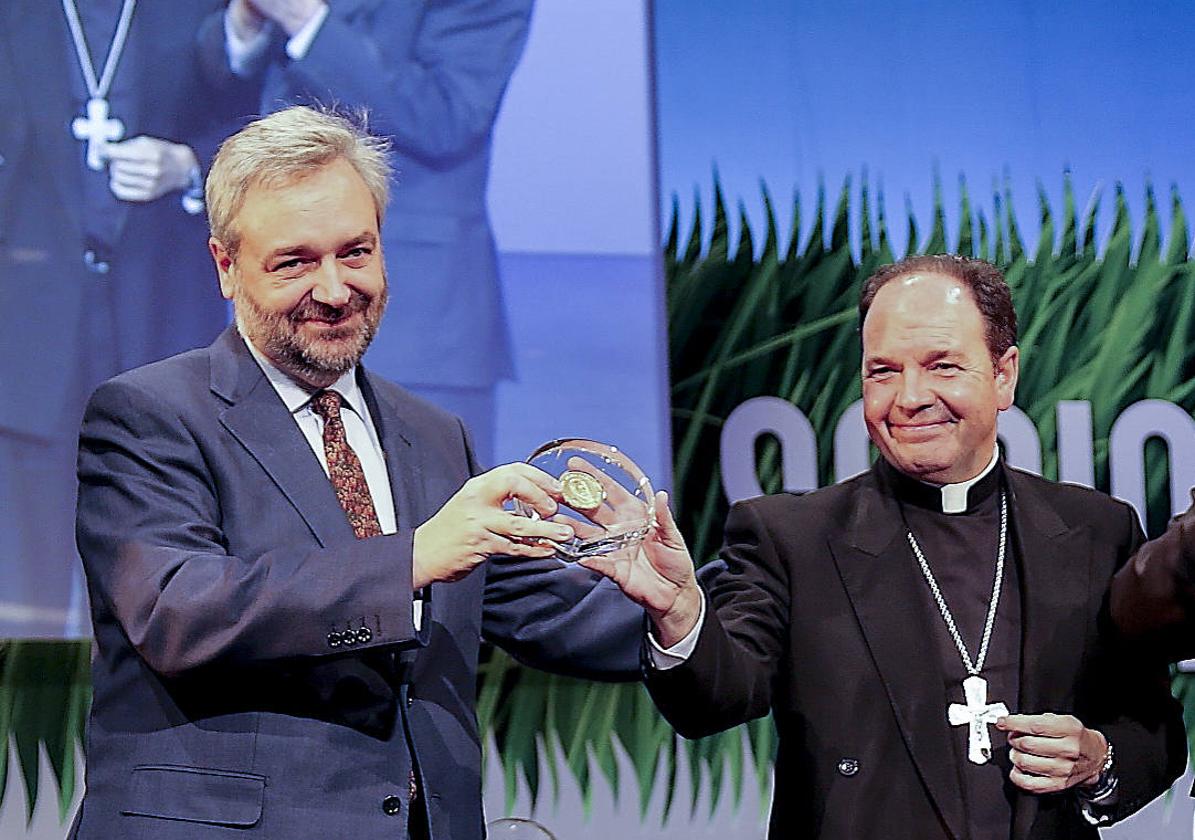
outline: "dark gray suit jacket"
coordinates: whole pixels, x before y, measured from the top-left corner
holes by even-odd
[[[697,737],[773,712],[780,736],[770,834],[771,838],[915,838],[919,840],[965,840],[964,806],[941,689],[944,682],[932,623],[941,619],[922,608],[925,583],[905,541],[900,512],[881,468],[859,477],[804,496],[782,495],[756,498],[734,506],[726,524],[725,570],[713,578],[706,617],[693,657],[676,669],[650,673],[649,689],[665,715],[684,736]],[[1110,631],[1107,607],[1108,581],[1143,539],[1134,513],[1127,505],[1085,488],[1054,483],[1006,467],[1022,591],[1021,694],[1011,711],[1071,713],[1112,741],[1120,780],[1119,799],[1108,815],[1114,820],[1133,812],[1164,791],[1186,766],[1185,738],[1178,707],[1169,694],[1167,668],[1128,652]],[[1072,795],[1019,795],[1014,807],[1013,840],[1096,837],[1096,829],[1083,821]]]
[[[81,438],[78,539],[89,582],[98,654],[93,664],[94,700],[88,733],[87,790],[74,836],[124,840],[247,836],[275,838],[402,838],[410,809],[407,793],[413,743],[434,838],[481,838],[480,740],[473,706],[479,641],[483,634],[525,661],[570,673],[636,677],[642,614],[612,585],[577,567],[499,559],[456,584],[433,584],[420,631],[413,627],[411,565],[412,530],[437,510],[475,470],[460,422],[365,372],[360,380],[385,452],[399,523],[397,534],[358,541],[306,439],[235,331],[229,328],[212,346],[129,372],[101,386],[90,403]]]

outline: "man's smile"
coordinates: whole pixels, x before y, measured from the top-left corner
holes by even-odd
[[[895,439],[905,442],[917,442],[931,439],[947,429],[955,421],[947,419],[937,421],[912,423],[888,423],[888,429],[891,436]]]

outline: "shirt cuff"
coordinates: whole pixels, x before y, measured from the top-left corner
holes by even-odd
[[[269,41],[272,23],[268,22],[250,39],[244,39],[235,30],[232,25],[229,13],[226,9],[223,20],[226,50],[230,69],[234,75],[243,77],[249,74],[249,68],[253,61],[264,52]]]
[[[706,599],[703,594],[698,620],[695,625],[688,634],[674,645],[666,649],[660,646],[652,633],[648,632],[649,653],[652,664],[656,670],[664,671],[677,667],[685,662],[691,655],[696,646],[704,621],[706,609]]]
[[[328,16],[329,10],[327,3],[321,3],[317,10],[300,30],[287,41],[285,51],[292,60],[298,61],[305,57],[324,22]]]
[[[412,602],[413,612],[413,625],[416,632],[422,631],[422,624],[424,605],[424,594],[422,590],[415,594]]]

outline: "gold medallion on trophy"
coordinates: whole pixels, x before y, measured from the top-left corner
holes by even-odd
[[[542,444],[526,459],[526,463],[557,481],[560,489],[558,512],[552,517],[553,521],[572,522],[575,535],[565,540],[553,540],[557,559],[568,564],[592,557],[632,557],[655,524],[655,494],[650,482],[639,467],[626,454],[613,445],[583,438],[563,438]],[[537,509],[515,497],[512,504],[516,513],[535,519],[541,517]]]
[[[600,482],[593,476],[586,472],[578,470],[568,470],[559,476],[564,503],[575,510],[582,511],[595,509],[605,500],[606,494]]]

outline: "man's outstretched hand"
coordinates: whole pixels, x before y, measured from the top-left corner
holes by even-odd
[[[566,522],[546,521],[556,514],[560,490],[558,482],[548,474],[526,464],[516,463],[498,467],[470,479],[428,520],[414,531],[412,587],[418,589],[431,583],[461,579],[492,555],[501,554],[545,559],[554,555],[557,542],[572,538],[574,531]],[[516,499],[535,509],[542,518],[537,520],[503,509],[507,501]]]
[[[629,557],[617,552],[612,555],[588,557],[579,563],[612,579],[630,599],[644,607],[652,621],[657,642],[665,648],[675,645],[691,631],[699,619],[703,595],[697,584],[693,562],[669,508],[667,494],[661,490],[655,497],[656,522],[637,551]],[[618,509],[620,501],[617,493],[627,494],[617,483],[594,471],[597,478],[602,481],[614,509]]]

